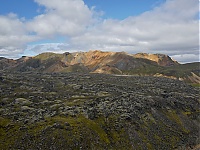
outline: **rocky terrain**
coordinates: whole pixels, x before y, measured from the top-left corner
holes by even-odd
[[[170,66],[176,65],[180,64],[176,61],[172,60],[169,56],[162,54],[151,54],[143,53],[139,53],[134,55],[132,55],[136,58],[141,58],[150,60],[156,62],[158,65],[163,66]]]
[[[0,70],[5,70],[23,72],[31,71],[38,72],[49,73],[58,72],[65,73],[69,72],[90,73],[95,73],[114,74],[125,75],[148,76],[161,76],[180,80],[184,80],[186,82],[198,84],[200,83],[200,74],[199,76],[200,68],[200,64],[199,62],[187,64],[180,64],[176,61],[172,60],[169,56],[162,54],[145,54],[147,53],[130,54],[123,52],[104,52],[96,50],[95,51],[70,53],[68,52],[62,54],[48,53],[43,53],[38,55],[34,57],[30,57],[24,56],[22,58],[15,60],[3,58],[0,59]]]
[[[33,71],[26,72],[0,71],[0,149],[5,150],[14,150],[18,149],[22,150],[33,149],[31,150],[42,149],[58,150],[75,149],[98,149],[121,150],[126,149],[147,150],[194,149],[198,149],[200,143],[199,136],[199,88],[192,87],[184,82],[167,78],[160,77],[140,76],[127,76],[99,74],[77,73],[40,73],[28,68]],[[35,68],[39,67],[35,63],[31,64],[34,59],[23,60],[29,63],[29,67]],[[60,61],[53,65],[60,66]]]

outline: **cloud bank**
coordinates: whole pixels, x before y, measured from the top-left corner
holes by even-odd
[[[31,51],[38,53],[49,51],[57,52],[72,51],[86,51],[92,49],[97,49],[107,51],[126,51],[130,53],[144,52],[149,53],[163,53],[171,56],[180,62],[184,62],[199,61],[199,34],[199,0],[166,0],[166,2],[159,6],[138,16],[130,16],[123,20],[105,19],[101,18],[101,12],[96,12],[94,8],[90,8],[85,4],[83,0],[35,0],[35,2],[44,7],[45,11],[41,14],[31,19],[27,20],[23,18],[19,18],[16,14],[9,14],[5,16],[0,16],[0,56],[17,57],[25,52]],[[31,42],[35,42],[46,39],[51,39],[56,37],[60,36],[66,39],[63,43],[47,43],[30,45]]]

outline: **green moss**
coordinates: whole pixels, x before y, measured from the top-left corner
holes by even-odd
[[[4,150],[9,149],[10,146],[14,145],[18,138],[19,138],[23,135],[19,131],[20,124],[13,123],[13,122],[8,119],[0,117],[0,142],[1,140],[0,144],[0,148]]]
[[[40,54],[33,58],[39,59],[43,61],[45,60],[50,59],[57,57],[61,58],[62,56],[62,54],[58,54],[52,53],[48,52],[50,53],[44,53]]]
[[[77,105],[75,106],[80,106],[84,104],[84,103],[89,101],[94,98],[92,97],[87,96],[89,97],[83,97],[79,96],[81,97],[73,97],[69,99],[65,102],[65,105],[69,106],[73,106]]]
[[[149,143],[147,143],[147,149],[149,150],[153,150],[154,149],[152,145]]]
[[[110,142],[107,135],[103,129],[99,126],[100,125],[95,122],[91,120],[84,118],[86,117],[81,116],[80,118],[79,116],[80,121],[84,123],[87,127],[91,129],[97,133],[98,136],[99,134],[100,139],[104,141],[105,143],[109,144]]]
[[[165,113],[168,118],[169,119],[177,123],[177,124],[180,128],[181,130],[188,134],[190,131],[185,128],[181,120],[176,111],[172,110],[174,111],[170,110],[172,111],[165,112]]]
[[[78,149],[81,147],[84,149],[132,149],[133,147],[137,149],[147,149],[149,150],[157,148],[167,147],[172,149],[176,147],[181,138],[182,133],[184,133],[182,126],[182,122],[180,118],[176,112],[170,111],[171,112],[165,111],[166,116],[171,120],[179,125],[181,129],[174,129],[165,122],[161,120],[155,119],[152,115],[148,115],[141,120],[138,121],[139,126],[139,130],[134,129],[130,122],[123,122],[123,126],[120,126],[120,121],[117,116],[110,116],[106,118],[103,116],[99,116],[97,119],[91,120],[87,118],[82,115],[77,115],[76,117],[66,116],[61,115],[47,118],[43,121],[32,124],[26,124],[27,130],[19,130],[20,125],[15,123],[14,123],[13,127],[8,130],[7,126],[12,123],[9,119],[0,118],[0,129],[1,133],[0,140],[5,142],[1,145],[4,149],[8,149],[9,145],[11,147],[19,141],[26,135],[30,136],[35,143],[39,143],[42,139],[45,144],[54,142],[58,147],[62,145],[64,147],[71,146],[68,148],[74,149]],[[28,141],[24,141],[24,144],[33,146],[34,147],[25,147],[28,149],[35,147],[33,143],[28,143]],[[127,129],[131,127],[136,132],[129,134]],[[59,124],[59,127],[54,127],[54,123]],[[134,134],[134,138],[132,138],[132,134]],[[9,133],[12,137],[8,136]]]
[[[138,143],[140,147],[140,145],[142,145],[140,149],[144,149],[144,147],[148,149],[149,150],[153,150],[153,147],[150,140],[147,135],[145,130],[142,130],[137,132],[139,136],[141,141]]]
[[[83,116],[80,115],[74,118],[69,116],[70,117],[56,116],[52,118],[48,118],[47,120],[48,124],[51,124],[55,122],[58,122],[63,125],[66,121],[67,122],[72,126],[75,131],[79,128],[81,129],[82,127],[86,127],[97,134],[100,138],[100,139],[106,143],[109,143],[110,142],[105,132],[99,125],[99,124],[92,120],[88,119]]]
[[[49,125],[49,121],[48,123],[44,122],[40,122],[38,123],[32,124],[28,126],[28,130],[29,134],[36,136],[38,134],[46,127]]]
[[[9,124],[10,122],[10,120],[2,117],[0,117],[0,126],[3,127]]]
[[[188,115],[187,116],[192,114],[192,112],[190,111],[186,111],[182,112],[184,115]]]
[[[193,87],[195,87],[200,88],[200,83],[195,83],[191,84]]]
[[[184,124],[179,116],[176,111],[162,111],[158,113],[163,113],[162,117],[160,118],[157,116],[156,120],[150,113],[150,115],[146,114],[137,122],[139,126],[139,129],[137,129],[137,133],[139,138],[134,139],[134,144],[137,148],[135,149],[140,149],[138,146],[138,142],[142,147],[142,149],[154,149],[156,148],[161,149],[164,147],[168,147],[169,149],[173,149],[177,147],[177,143],[179,143],[179,141],[183,140],[183,136],[181,136],[189,133],[189,131],[188,130],[184,128]],[[169,123],[172,122],[176,124],[173,126]],[[167,121],[168,118],[171,121]]]
[[[154,140],[155,138],[158,143],[162,142],[162,138],[157,135],[154,135]]]
[[[156,127],[160,127],[159,128],[157,132],[159,133],[155,133],[152,141],[157,142],[155,143],[158,147],[162,148],[160,147],[168,147],[172,149],[174,149],[177,145],[178,141],[180,141],[180,137],[179,137],[181,133],[180,131],[178,132],[173,132],[176,130],[174,130],[169,126],[168,126],[162,122],[157,122],[158,126]]]

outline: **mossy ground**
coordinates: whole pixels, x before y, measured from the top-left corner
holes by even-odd
[[[168,80],[164,78],[134,77],[130,76],[124,77],[100,75],[79,75],[71,74],[67,75],[59,74],[34,74],[36,75],[28,74],[16,74],[11,77],[4,77],[4,81],[0,85],[1,90],[0,101],[0,149],[6,150],[15,149],[74,149],[110,149],[108,150],[139,149],[157,150],[164,149],[175,149],[181,146],[194,145],[200,143],[197,141],[198,127],[197,125],[199,112],[197,107],[198,101],[198,97],[197,88],[194,88],[178,81]],[[20,98],[23,102],[15,101]],[[23,110],[24,106],[30,110]],[[163,97],[163,92],[166,97]]]
[[[79,148],[86,149],[107,149],[105,148],[114,149],[120,149],[118,148],[124,149],[128,147],[131,148],[130,142],[128,140],[123,128],[119,130],[115,130],[111,125],[113,124],[107,124],[107,123],[104,117],[100,117],[96,120],[92,120],[88,119],[81,115],[74,117],[58,116],[47,118],[43,121],[33,124],[29,124],[25,125],[19,124],[12,122],[8,119],[0,118],[1,123],[0,124],[0,129],[1,133],[0,140],[0,145],[1,149],[13,149],[17,148],[26,149],[33,149],[37,148],[38,143],[42,148],[47,148],[51,145],[57,148],[62,149],[81,149]],[[55,123],[60,125],[58,127],[54,126]],[[111,122],[112,119],[107,119],[107,121]],[[19,144],[23,142],[23,147]],[[9,125],[11,127],[8,129]]]

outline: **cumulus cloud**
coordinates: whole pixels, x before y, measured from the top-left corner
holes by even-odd
[[[88,8],[82,0],[34,0],[34,1],[45,8],[45,12],[31,19],[27,20],[23,18],[19,18],[16,14],[11,13],[5,16],[0,16],[0,56],[4,56],[17,57],[17,55],[22,54],[25,49],[26,45],[31,42],[40,40],[45,39],[50,39],[56,36],[63,35],[69,37],[83,33],[88,26],[88,25],[92,24],[95,19],[93,21],[93,14],[94,10]],[[40,45],[37,52],[42,52],[45,46]],[[51,49],[54,50],[59,50],[57,49]]]
[[[34,19],[27,23],[28,29],[32,31],[41,36],[47,37],[57,35],[55,34],[61,35],[72,36],[77,35],[83,32],[87,26],[91,24],[92,18],[92,14],[91,10],[87,7],[82,0],[35,0],[38,4],[44,6],[46,9],[45,13],[35,17]]]
[[[162,53],[167,54],[182,62],[195,61],[199,61],[197,57],[199,53],[199,4],[198,0],[166,0],[166,2],[159,6],[138,16],[130,16],[123,20],[105,19],[101,18],[102,12],[96,12],[94,7],[90,8],[85,4],[83,0],[33,0],[40,5],[45,8],[43,13],[28,20],[19,18],[16,14],[9,14],[6,16],[0,16],[0,56],[6,56],[15,57],[20,54],[26,49],[26,53],[30,52],[39,53],[47,51],[57,52],[72,51],[86,51],[92,49],[96,49],[108,51],[126,51],[130,53],[144,52],[151,53]],[[30,46],[30,42],[48,39],[52,39],[59,36],[66,37],[67,40],[62,43],[48,43],[32,45]],[[24,47],[29,44],[27,48]]]
[[[182,54],[180,55],[173,55],[173,59],[181,63],[188,63],[196,61],[196,62],[199,61],[200,61],[199,58],[199,54]]]
[[[105,20],[95,28],[91,29],[81,36],[73,37],[72,41],[75,45],[79,40],[79,45],[86,46],[86,48],[122,51],[120,50],[128,51],[132,53],[140,52],[159,53],[163,53],[171,55],[179,55],[199,52],[199,22],[197,17],[199,12],[197,0],[169,0],[162,5],[140,15],[136,17],[130,17],[123,20],[113,20],[111,19]],[[195,56],[194,60],[198,61]],[[183,57],[186,59],[188,57]]]
[[[19,19],[17,15],[12,13],[9,14],[5,16],[0,15],[0,52],[0,56],[9,56],[13,58],[19,57],[18,56],[18,54],[23,52],[24,49],[27,43],[34,40],[39,39],[34,36],[29,36],[24,23],[22,19]]]
[[[37,54],[39,53],[46,52],[54,52],[56,51],[58,53],[64,53],[66,50],[67,49],[69,48],[69,44],[65,43],[43,43],[45,44],[30,45],[28,45],[26,50],[29,51],[31,51]]]

